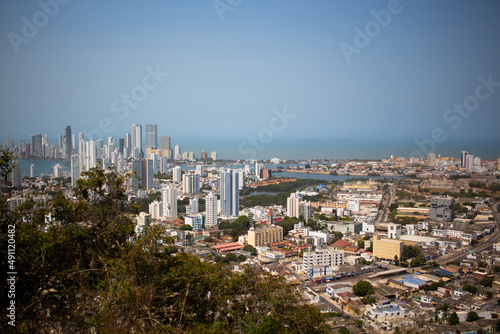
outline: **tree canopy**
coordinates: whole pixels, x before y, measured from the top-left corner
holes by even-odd
[[[362,281],[357,282],[353,287],[353,293],[357,295],[358,296],[365,296],[370,295],[374,293],[374,290],[372,285],[370,282],[361,280]]]
[[[235,274],[223,263],[211,263],[185,253],[177,253],[171,237],[166,237],[159,226],[148,227],[143,235],[135,235],[133,218],[128,207],[124,185],[127,180],[112,169],[104,171],[100,165],[82,174],[82,178],[78,181],[74,199],[58,194],[50,205],[43,207],[27,203],[14,212],[9,212],[5,199],[0,199],[0,238],[2,245],[0,251],[0,262],[3,268],[7,267],[7,243],[8,225],[15,225],[17,279],[16,284],[16,327],[10,331],[34,333],[71,333],[75,332],[120,333],[211,333],[251,331],[256,332],[323,333],[329,331],[321,314],[303,301],[295,288],[276,278],[248,267]],[[51,211],[55,219],[50,225],[45,224],[44,215]],[[3,270],[0,286],[6,292],[9,287]],[[0,294],[1,305],[8,305],[7,294]],[[8,309],[2,308],[0,314],[5,320]]]

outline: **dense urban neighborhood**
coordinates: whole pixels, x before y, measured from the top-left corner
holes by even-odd
[[[71,171],[66,172],[56,163],[53,174],[35,176],[33,164],[28,177],[22,177],[17,156],[36,156],[36,150],[17,147],[2,151],[2,223],[15,226],[17,239],[25,225],[36,226],[36,235],[56,236],[59,230],[73,228],[91,229],[103,223],[95,237],[91,231],[85,238],[95,238],[88,244],[110,254],[127,244],[156,249],[170,262],[189,261],[191,274],[175,278],[195,283],[210,264],[230,273],[270,278],[257,284],[285,286],[297,308],[306,308],[318,316],[306,331],[350,333],[489,333],[500,331],[500,237],[498,205],[500,200],[500,161],[486,161],[463,152],[460,159],[430,155],[426,158],[391,158],[374,161],[282,161],[276,158],[269,161],[219,161],[215,151],[210,156],[204,151],[197,160],[193,154],[172,153],[169,147],[148,149],[143,158],[138,150],[127,157],[127,147],[110,142],[108,146],[82,139],[79,144],[81,154],[60,150],[71,163]],[[32,293],[31,305],[44,319],[18,314],[17,321],[24,322],[24,328],[71,328],[71,314],[46,300],[62,298],[57,286],[77,274],[70,268],[61,275],[39,268],[50,282]],[[164,304],[174,308],[192,299],[190,319],[196,319],[196,308],[212,301],[217,293],[207,282],[208,295],[193,295],[188,282],[182,289],[170,292],[181,304]],[[104,309],[92,304],[87,315],[77,299],[64,302],[77,307],[76,318],[90,328],[99,328],[99,320],[88,315],[93,312],[117,311],[109,303]],[[101,263],[97,252],[91,259],[78,259],[89,264],[79,266],[81,272],[89,271],[80,281],[92,280],[93,271],[106,271],[113,258]],[[116,231],[105,225],[115,221],[114,214],[134,224],[131,233],[113,239]],[[184,306],[162,319],[182,330],[194,330],[189,324],[182,325]],[[241,331],[246,326],[273,326],[256,318],[245,324],[237,323],[231,330]],[[31,273],[18,274],[26,268],[15,265],[18,275],[16,285],[28,284]],[[103,212],[94,212],[94,207],[113,199],[121,203],[117,206],[109,202]],[[288,319],[271,319],[295,332]],[[207,311],[216,322],[225,310]],[[141,268],[145,276],[152,274],[145,258]],[[18,240],[17,257],[24,251],[25,240]],[[93,292],[94,301],[113,296]],[[89,292],[79,291],[78,284],[70,289],[79,296]],[[59,245],[49,252],[64,251],[68,245]],[[154,321],[147,320],[149,330],[158,329]],[[36,258],[42,261],[46,257],[38,249]],[[115,246],[105,244],[108,237],[116,242]],[[143,299],[128,301],[148,305]],[[131,291],[112,285],[116,291]],[[120,280],[119,276],[98,278]],[[95,280],[91,289],[100,289]],[[232,303],[244,297],[240,293]],[[126,322],[117,320],[118,328]]]

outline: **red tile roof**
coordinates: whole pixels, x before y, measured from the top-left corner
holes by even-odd
[[[349,242],[342,239],[341,239],[337,241],[333,244],[331,245],[334,247],[344,248],[351,245]]]

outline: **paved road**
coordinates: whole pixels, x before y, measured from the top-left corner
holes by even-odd
[[[381,203],[384,207],[382,210],[380,210],[375,222],[376,225],[383,223],[386,221],[389,210],[389,206],[393,203],[396,185],[392,185],[384,196]]]
[[[478,252],[480,252],[487,249],[500,240],[500,215],[498,211],[498,206],[500,203],[499,201],[492,204],[491,207],[492,212],[495,219],[496,225],[495,231],[491,235],[484,237],[489,239],[482,243],[481,242],[478,246],[470,248]],[[465,252],[460,252],[460,253],[451,257],[446,257],[442,259],[436,259],[436,262],[440,264],[440,265],[444,264],[465,258],[466,254]]]

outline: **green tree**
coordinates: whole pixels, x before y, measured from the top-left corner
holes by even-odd
[[[182,225],[179,229],[181,230],[185,230],[192,231],[192,229],[193,229],[191,225],[186,224]]]
[[[458,325],[460,321],[458,316],[456,312],[454,312],[449,316],[448,320],[448,324],[453,326]]]
[[[471,322],[473,322],[479,319],[479,317],[477,313],[473,311],[472,311],[467,314],[467,316],[466,321]]]
[[[230,261],[237,261],[237,256],[233,253],[227,253],[226,256],[227,260]]]
[[[477,292],[477,287],[473,286],[475,285],[467,284],[463,284],[465,285],[461,288],[465,291],[467,291],[473,294]]]
[[[243,251],[249,252],[252,254],[250,255],[256,256],[257,254],[257,249],[251,245],[249,244],[248,244],[243,247]]]
[[[211,243],[216,241],[211,237],[209,236],[205,237],[203,240],[204,242],[208,242]]]
[[[480,284],[486,287],[492,287],[493,281],[494,281],[494,277],[491,277],[487,276],[483,278],[480,282]]]
[[[357,282],[353,287],[353,292],[358,296],[365,296],[373,294],[374,292],[372,284],[370,282],[361,280],[362,281]]]
[[[347,328],[347,327],[344,326],[340,328],[338,333],[341,334],[350,334],[350,332]]]
[[[241,254],[239,256],[238,254],[237,261],[239,262],[243,262],[247,260],[247,257],[245,255]]]
[[[13,169],[13,163],[15,159],[14,154],[10,151],[6,149],[2,149],[1,151],[0,149],[0,179],[5,183],[6,183],[9,175],[12,171]]]

